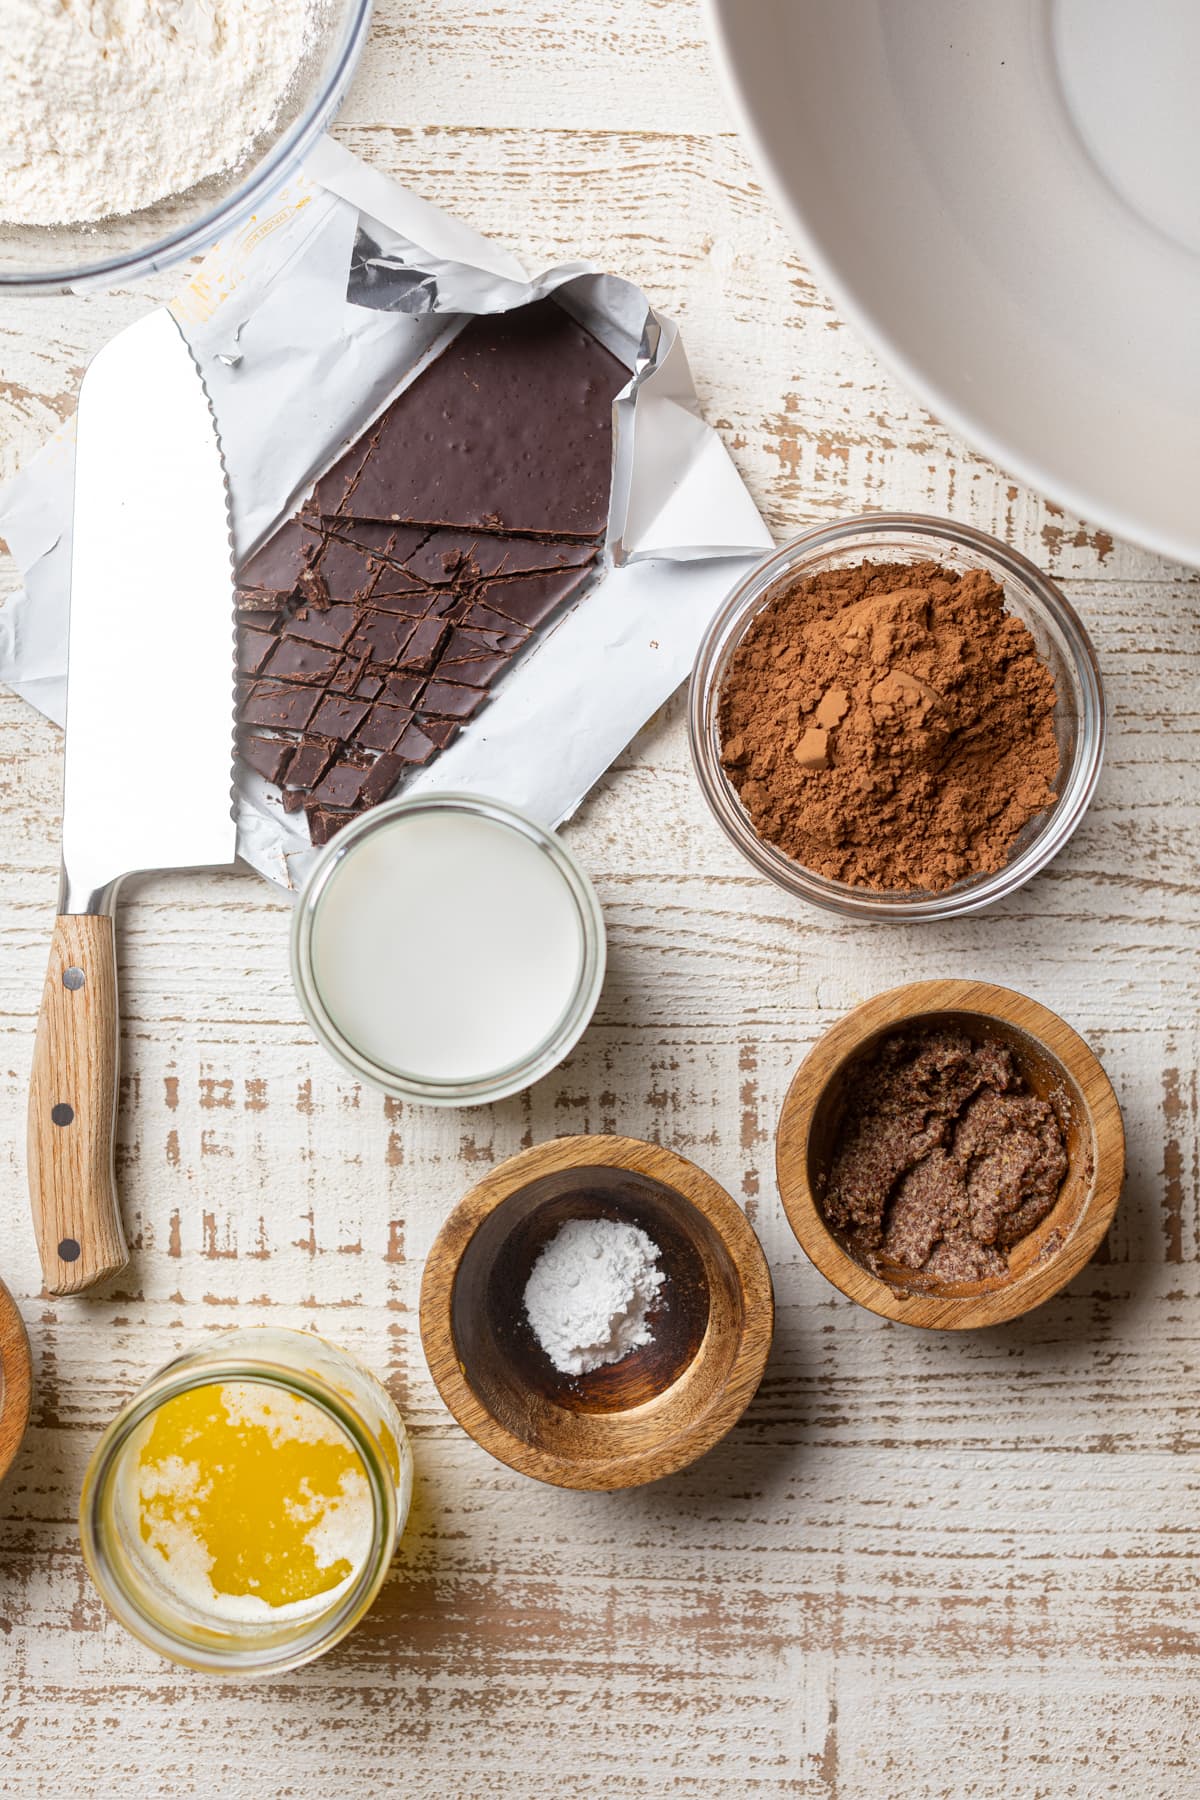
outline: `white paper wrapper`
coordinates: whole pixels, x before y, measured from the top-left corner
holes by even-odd
[[[771,538],[720,440],[702,419],[678,331],[630,283],[576,262],[529,277],[509,253],[325,140],[294,182],[233,239],[213,249],[173,308],[201,365],[218,420],[229,479],[236,549],[244,557],[297,506],[320,475],[472,314],[502,311],[552,293],[634,371],[615,407],[614,470],[604,574],[511,671],[476,720],[403,790],[466,789],[504,798],[549,825],[564,821],[631,737],[688,674],[704,626],[746,563],[771,549]],[[26,584],[0,612],[0,678],[58,723],[65,718],[74,430],[72,419],[0,494],[0,526]],[[268,878],[294,890],[313,855],[303,815],[284,815],[279,796],[256,776],[238,771],[238,853]]]

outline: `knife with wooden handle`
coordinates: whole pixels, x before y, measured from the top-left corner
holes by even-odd
[[[236,841],[231,802],[234,688],[234,577],[227,488],[216,425],[199,370],[171,314],[160,308],[123,331],[94,357],[81,386],[77,426],[60,899],[36,1037],[28,1118],[28,1169],[32,1208],[45,1285],[54,1295],[80,1292],[128,1261],[116,1190],[113,1157],[119,1063],[119,1022],[113,911],[120,882],[130,873],[232,863]]]

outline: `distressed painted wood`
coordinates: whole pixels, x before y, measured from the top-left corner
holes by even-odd
[[[1200,779],[1200,580],[1058,512],[959,443],[892,383],[823,298],[770,212],[723,110],[689,0],[598,0],[589,8],[381,0],[370,52],[337,132],[350,147],[538,261],[584,254],[635,278],[682,323],[700,391],[777,534],[878,505],[952,514],[1004,537],[1059,578],[1095,636],[1112,703],[1112,747],[1096,801],[1065,855],[1026,889],[981,918],[867,930],[799,909],[749,873],[709,819],[691,778],[678,699],[643,732],[569,827],[569,842],[596,880],[610,926],[610,974],[595,1023],[567,1066],[522,1098],[459,1115],[402,1108],[345,1080],[312,1041],[288,986],[285,903],[250,875],[169,876],[129,883],[117,936],[124,1028],[116,1161],[133,1261],[98,1298],[45,1295],[25,1201],[24,1109],[58,866],[60,735],[10,695],[0,698],[0,1264],[34,1340],[36,1387],[30,1432],[0,1492],[0,1791],[23,1799],[78,1794],[220,1796],[671,1795],[1189,1800],[1196,1790],[1200,1308]],[[775,1276],[778,1328],[763,1384],[742,1422],[706,1459],[659,1484],[617,1495],[548,1490],[492,1461],[452,1421],[426,1372],[416,1327],[421,1268],[440,1225],[477,1177],[527,1143],[587,1131],[624,1131],[691,1156],[744,1204]],[[899,981],[970,977],[1016,986],[1061,1013],[1100,1053],[1125,1110],[1130,1177],[1106,1246],[1065,1291],[1025,1318],[982,1332],[931,1335],[888,1324],[842,1298],[804,1258],[784,1220],[772,1174],[774,1126],[792,1073],[824,1028],[856,1002]],[[74,1513],[83,1465],[104,1424],[158,1363],[211,1330],[263,1319],[320,1327],[386,1376],[413,1432],[418,1474],[415,1510],[392,1576],[367,1624],[326,1661],[280,1684],[230,1689],[159,1665],[106,1619],[81,1567]],[[0,307],[0,474],[12,472],[73,405],[86,357],[174,282],[169,276],[131,292]]]

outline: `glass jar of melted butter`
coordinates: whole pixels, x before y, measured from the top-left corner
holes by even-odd
[[[225,1673],[274,1674],[317,1657],[353,1627],[377,1595],[407,1516],[412,1484],[411,1455],[403,1423],[382,1385],[343,1351],[308,1333],[266,1328],[226,1333],[161,1370],[109,1427],[90,1464],[81,1498],[82,1547],[94,1580],[114,1616],[157,1652],[191,1667]]]

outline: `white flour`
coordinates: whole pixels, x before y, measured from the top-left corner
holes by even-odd
[[[619,1360],[633,1350],[654,1340],[646,1315],[666,1277],[658,1266],[659,1249],[644,1231],[628,1223],[593,1218],[567,1221],[541,1251],[525,1287],[524,1304],[532,1329],[558,1371],[577,1375]]]
[[[327,0],[0,0],[0,222],[50,224],[93,220],[138,209],[239,163],[257,135],[272,124],[308,42],[314,11]]]

